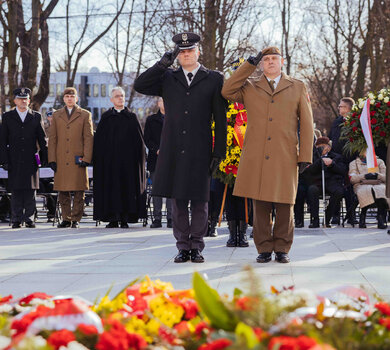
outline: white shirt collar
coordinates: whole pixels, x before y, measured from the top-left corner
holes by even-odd
[[[27,109],[23,112],[21,112],[16,106],[16,110],[18,114],[22,121],[23,123],[27,115],[28,111],[28,109]]]
[[[190,85],[199,69],[200,68],[200,64],[198,62],[198,66],[193,70],[191,72],[186,70],[183,68],[182,68],[187,81],[188,85]],[[188,77],[188,73],[192,73],[193,75],[191,82]]]
[[[271,80],[274,80],[275,84],[274,82],[274,86],[275,90],[281,78],[281,73],[279,76],[274,79],[271,79],[266,76],[265,76],[269,83]]]

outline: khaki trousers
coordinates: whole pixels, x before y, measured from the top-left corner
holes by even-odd
[[[80,222],[83,213],[84,207],[85,191],[74,191],[73,206],[71,209],[71,192],[67,191],[60,191],[58,197],[59,202],[61,206],[62,216],[63,221],[75,221]]]
[[[254,240],[258,253],[273,252],[271,251],[278,252],[288,253],[293,242],[293,233],[294,229],[293,214],[293,205],[291,204],[266,202],[266,201],[253,200],[253,217],[254,221],[253,228],[253,234]],[[272,229],[272,206],[274,205],[276,213],[274,225]]]

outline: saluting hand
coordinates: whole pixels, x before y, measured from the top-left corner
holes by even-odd
[[[258,64],[261,60],[263,56],[262,51],[260,51],[257,56],[253,57],[255,56],[250,56],[247,60],[249,63],[255,66],[259,65]]]
[[[167,68],[173,64],[175,60],[178,55],[180,50],[177,44],[173,52],[171,51],[165,53],[159,62],[159,65],[163,67],[163,68]]]

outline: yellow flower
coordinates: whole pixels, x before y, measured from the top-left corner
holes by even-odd
[[[153,338],[149,335],[148,329],[144,321],[133,316],[130,319],[125,325],[125,329],[130,333],[135,333],[141,335],[148,343],[152,343],[153,342]]]
[[[229,147],[232,143],[231,139],[228,139],[227,144]]]
[[[184,314],[184,311],[182,307],[175,304],[170,301],[163,295],[159,295],[159,296],[155,298],[150,301],[150,309],[153,315],[157,318],[164,324],[169,327],[173,327],[176,324],[180,322]]]

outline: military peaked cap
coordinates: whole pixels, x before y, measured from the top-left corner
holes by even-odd
[[[187,49],[191,49],[197,46],[197,44],[200,40],[201,39],[199,35],[191,32],[182,32],[184,33],[175,34],[177,35],[173,36],[172,40],[178,45],[179,49],[183,50]]]
[[[262,54],[263,56],[270,55],[280,55],[281,57],[281,52],[278,47],[270,46],[272,47],[268,47],[263,50],[262,49]]]
[[[30,98],[31,94],[31,90],[28,88],[17,88],[13,90],[14,97],[17,98]]]

